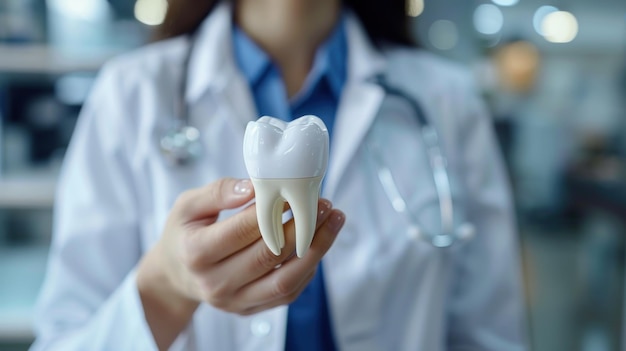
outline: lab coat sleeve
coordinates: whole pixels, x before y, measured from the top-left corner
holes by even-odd
[[[508,179],[485,106],[476,94],[477,90],[471,86],[466,86],[465,92],[456,96],[467,96],[467,101],[458,105],[463,109],[457,137],[460,155],[458,169],[465,192],[464,206],[468,220],[475,226],[476,234],[455,256],[450,290],[448,350],[457,351],[467,351],[471,350],[492,351],[526,350],[526,342],[523,291],[519,259],[519,247]]]
[[[58,187],[55,208],[53,237],[45,281],[37,304],[35,321],[36,339],[31,350],[157,350],[146,322],[136,286],[134,269],[141,256],[138,216],[139,208],[130,165],[133,124],[128,119],[128,113],[123,113],[124,101],[119,83],[122,79],[110,69],[103,69],[81,114],[70,146],[67,152]]]

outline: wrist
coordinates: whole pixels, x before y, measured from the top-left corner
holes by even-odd
[[[145,317],[151,330],[159,349],[167,349],[180,333],[188,324],[200,303],[188,297],[176,289],[169,278],[165,269],[162,264],[163,260],[159,254],[158,244],[144,256],[138,265],[136,279],[137,288],[143,307]]]
[[[168,275],[166,269],[163,265],[164,260],[158,255],[159,249],[158,244],[144,256],[139,265],[137,273],[137,286],[141,299],[145,298],[157,303],[171,314],[184,316],[190,313],[192,314],[198,306],[199,302],[186,296],[175,287]]]

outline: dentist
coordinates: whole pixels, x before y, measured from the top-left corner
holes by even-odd
[[[83,110],[62,171],[55,210],[55,225],[47,275],[37,307],[35,350],[356,350],[459,350],[525,350],[522,294],[513,213],[506,179],[488,118],[466,71],[414,47],[410,38],[404,0],[275,0],[193,1],[171,0],[159,41],[107,63]],[[307,114],[321,116],[330,131],[330,157],[313,242],[303,258],[295,257],[294,221],[285,223],[285,247],[277,257],[262,242],[252,201],[255,193],[244,167],[242,145],[246,123],[266,114],[288,120]],[[425,230],[439,223],[433,179],[414,114],[401,103],[389,97],[372,79],[382,74],[418,102],[438,132],[449,170],[460,182],[453,188],[457,206],[474,225],[476,234],[472,240],[443,250],[418,238],[416,225]],[[177,117],[183,104],[188,124],[198,130],[201,149],[197,161],[174,168],[163,156],[158,140]],[[387,198],[368,145],[374,145],[406,201],[406,211],[418,214],[419,224],[406,219]]]

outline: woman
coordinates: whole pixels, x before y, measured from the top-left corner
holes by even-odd
[[[523,350],[521,291],[509,193],[485,112],[465,72],[411,46],[403,1],[275,0],[240,0],[233,2],[198,2],[171,1],[161,41],[108,63],[83,111],[62,174],[56,209],[56,224],[47,278],[40,298],[35,350],[149,350],[153,349],[250,350]],[[293,222],[285,223],[286,245],[280,256],[273,256],[260,238],[254,206],[245,207],[255,196],[243,165],[242,142],[245,123],[265,114],[287,119],[313,113],[324,119],[331,133],[331,157],[323,191],[325,199],[319,201],[318,226],[311,248],[302,259],[293,257]],[[416,238],[417,224],[422,232],[440,230],[435,190],[417,118],[402,100],[388,96],[376,81],[380,76],[418,102],[438,131],[450,173],[458,176],[456,207],[474,226],[477,235],[470,241],[443,250]],[[172,167],[163,156],[157,142],[183,105],[190,123],[201,132],[202,156],[191,165]],[[376,174],[381,167],[390,170],[408,209],[396,212]]]

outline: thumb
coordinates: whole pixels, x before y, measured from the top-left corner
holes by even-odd
[[[252,184],[250,180],[246,179],[223,178],[199,188],[193,189],[185,192],[180,195],[175,204],[173,210],[185,221],[196,220],[209,217],[216,217],[222,210],[240,207],[249,201],[254,197],[254,193]]]

